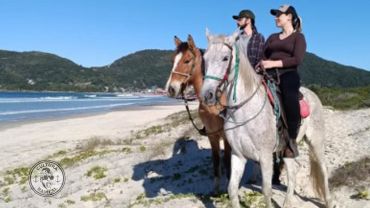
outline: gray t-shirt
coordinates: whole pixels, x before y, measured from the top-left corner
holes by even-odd
[[[248,43],[250,39],[250,35],[249,37],[245,32],[241,30],[239,34],[238,40],[237,41],[237,45],[241,51],[245,54],[245,55],[247,59],[248,49]]]

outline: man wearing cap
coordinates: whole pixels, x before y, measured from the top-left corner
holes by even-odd
[[[257,29],[255,25],[255,17],[254,13],[250,10],[241,10],[238,15],[231,16],[236,21],[237,25],[240,29],[240,33],[237,41],[238,45],[243,52],[247,55],[249,61],[252,67],[255,69],[257,64],[262,60],[265,40],[262,34],[258,33]],[[247,172],[252,172],[252,173],[248,182],[255,183],[257,178],[257,168],[250,159],[246,164]]]
[[[254,69],[258,63],[259,63],[263,56],[264,44],[265,40],[262,34],[258,33],[257,29],[255,25],[255,17],[254,13],[250,10],[242,10],[238,15],[234,15],[233,18],[237,21],[237,26],[241,29],[240,34],[238,39],[239,45],[245,54],[247,54],[248,59]]]

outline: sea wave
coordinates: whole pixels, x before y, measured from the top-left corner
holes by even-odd
[[[103,101],[120,101],[118,100],[126,101],[124,100],[131,101],[144,101],[149,99],[151,98],[141,98],[121,97],[106,97],[80,98],[76,99],[58,98],[48,98],[44,97],[42,98],[15,98],[17,99],[11,98],[1,98],[0,100],[0,104],[3,103],[26,103],[45,102],[80,102]]]
[[[125,106],[136,104],[132,102],[130,103],[113,104],[105,105],[92,106],[84,107],[64,108],[54,109],[43,109],[31,110],[13,111],[0,112],[0,116],[14,115],[23,114],[41,113],[52,112],[74,111],[81,110],[89,110],[94,109],[111,108]]]

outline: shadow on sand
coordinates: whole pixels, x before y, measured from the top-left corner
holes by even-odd
[[[174,195],[193,195],[199,199],[207,208],[213,208],[214,206],[210,198],[212,196],[219,196],[214,193],[213,170],[212,166],[211,149],[200,149],[196,141],[187,137],[182,137],[177,139],[172,150],[172,158],[152,160],[135,165],[132,179],[136,181],[143,180],[143,185],[146,197],[151,198],[173,194]],[[250,179],[254,162],[251,161],[247,164],[245,173],[241,182],[241,185],[247,188],[261,193],[261,179],[257,178],[256,184],[245,183]],[[227,193],[227,181],[224,169],[222,166],[223,172],[221,182],[221,193]],[[321,204],[311,199],[298,195],[302,200],[311,202],[320,207]],[[280,190],[286,192],[286,186],[283,185],[279,186],[273,186],[273,189]],[[279,207],[276,201],[272,200],[275,207]]]
[[[214,207],[213,206],[209,199],[209,196],[213,195],[214,188],[213,179],[213,173],[211,153],[211,149],[199,149],[198,144],[195,140],[183,137],[176,140],[172,153],[172,157],[165,159],[152,160],[135,165],[132,179],[138,181],[143,179],[143,186],[145,190],[146,197],[151,198],[173,194],[175,195],[180,194],[192,194],[202,201],[206,208]],[[224,172],[223,177],[221,182],[222,192],[226,192],[226,177]]]

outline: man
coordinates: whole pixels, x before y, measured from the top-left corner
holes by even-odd
[[[262,34],[258,33],[257,29],[255,25],[255,17],[254,13],[250,10],[243,10],[237,15],[232,16],[236,20],[237,26],[241,29],[238,41],[240,46],[245,54],[247,54],[249,61],[254,69],[263,57],[264,45],[265,40]]]

